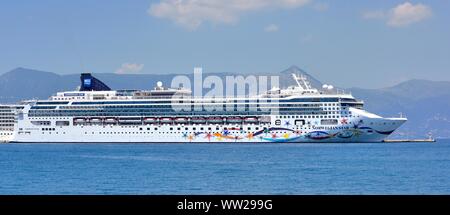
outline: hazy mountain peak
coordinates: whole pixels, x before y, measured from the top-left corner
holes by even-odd
[[[319,89],[322,87],[322,82],[318,80],[314,77],[308,73],[304,70],[295,65],[292,65],[287,69],[281,72],[280,81],[282,83],[293,83],[290,85],[296,85],[296,84],[292,77],[292,74],[300,74],[306,76],[312,87]]]

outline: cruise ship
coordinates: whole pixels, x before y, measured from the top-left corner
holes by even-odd
[[[283,89],[274,88],[257,95],[228,98],[224,97],[209,98],[192,96],[191,89],[165,87],[159,82],[153,90],[113,90],[104,83],[87,72],[81,75],[81,86],[75,91],[59,92],[45,100],[24,101],[20,105],[8,107],[7,129],[1,132],[4,139],[10,142],[27,143],[162,143],[342,143],[381,142],[406,121],[405,117],[385,118],[364,110],[364,102],[354,98],[352,94],[313,88],[305,76],[292,74],[297,85]],[[11,110],[15,113],[11,119]]]

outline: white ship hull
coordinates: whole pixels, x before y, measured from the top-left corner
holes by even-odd
[[[7,132],[9,133],[4,132],[6,133],[0,133],[0,143],[7,143],[12,141],[14,136],[12,132]]]
[[[362,142],[381,142],[396,129],[407,120],[403,118],[375,118],[359,117],[345,123],[329,126],[317,126],[313,125],[295,126],[291,120],[283,120],[284,124],[290,124],[294,126],[285,125],[275,126],[276,117],[273,116],[272,122],[264,125],[249,124],[219,125],[210,124],[200,125],[169,124],[160,125],[146,124],[136,125],[112,125],[108,124],[98,125],[84,125],[50,126],[44,131],[41,126],[34,126],[27,120],[23,120],[19,122],[19,127],[23,127],[21,131],[17,131],[9,140],[13,142],[31,143],[35,142],[44,143],[315,143],[332,142],[339,143]]]

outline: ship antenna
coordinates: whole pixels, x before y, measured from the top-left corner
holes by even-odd
[[[301,85],[299,81],[300,80],[300,76],[299,78],[294,72],[292,75],[299,88],[301,88],[303,91],[304,89]]]
[[[310,84],[307,79],[306,76],[305,76],[301,74],[299,76],[295,74],[292,74],[294,79],[299,87],[303,90],[309,90],[313,87],[310,86]],[[304,86],[302,86],[301,82],[300,84],[300,80],[302,82]]]

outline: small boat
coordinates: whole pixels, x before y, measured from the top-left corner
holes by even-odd
[[[107,124],[113,124],[117,123],[117,119],[115,118],[105,118],[104,122]]]
[[[85,118],[74,118],[73,121],[74,124],[82,124],[87,122],[87,119]]]
[[[191,120],[192,123],[197,124],[204,124],[206,121],[206,119],[202,117],[193,117]]]
[[[122,117],[124,118],[119,118],[119,123],[141,123],[141,119],[142,120],[140,117]]]
[[[175,123],[179,123],[183,124],[188,122],[188,118],[184,117],[178,117],[174,119]]]
[[[98,124],[102,123],[103,119],[101,118],[91,118],[90,117],[89,122],[93,124]]]
[[[153,117],[145,117],[147,118],[143,118],[145,119],[143,120],[145,124],[155,124],[157,122],[157,118]]]
[[[240,117],[229,117],[226,119],[227,123],[242,123],[242,118]]]
[[[161,118],[160,119],[160,123],[172,123],[173,121],[173,119],[169,117],[163,117]]]
[[[223,119],[220,117],[209,117],[207,121],[210,123],[216,123],[214,124],[223,123]]]
[[[245,117],[244,120],[245,123],[257,123],[258,122],[258,118],[256,117]]]
[[[269,116],[261,116],[259,119],[260,122],[263,123],[270,123],[271,121],[271,117]]]

